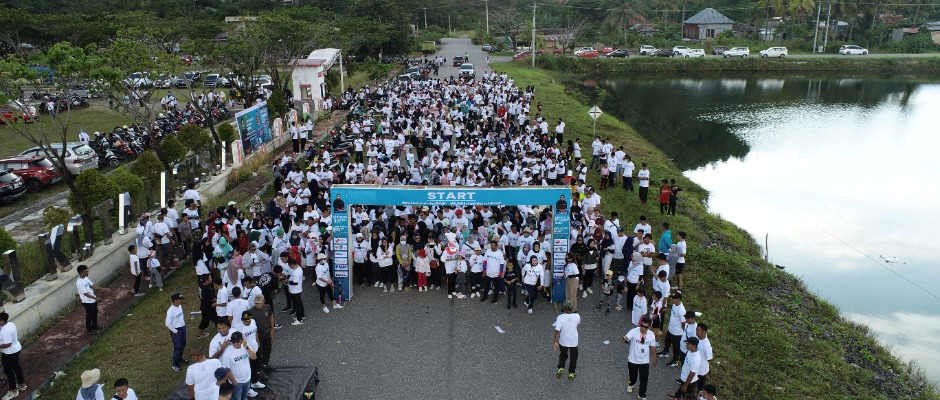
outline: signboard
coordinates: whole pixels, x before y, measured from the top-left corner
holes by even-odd
[[[475,206],[554,205],[552,236],[553,241],[552,264],[552,301],[561,302],[565,300],[565,287],[564,270],[570,232],[570,200],[571,190],[566,187],[465,188],[461,187],[417,186],[334,185],[330,189],[330,199],[333,211],[333,260],[335,268],[334,279],[334,295],[341,296],[345,300],[351,299],[352,295],[349,272],[350,254],[347,250],[350,228],[348,209],[353,204],[365,205],[438,206]]]
[[[248,155],[272,140],[272,136],[271,127],[266,102],[261,103],[240,112],[235,115],[236,125],[242,144],[243,151]]]
[[[595,120],[603,113],[601,109],[599,109],[599,107],[595,105],[588,112],[592,119]]]

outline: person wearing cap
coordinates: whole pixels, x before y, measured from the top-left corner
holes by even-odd
[[[138,400],[136,393],[133,389],[129,387],[129,383],[127,379],[122,377],[117,379],[114,384],[115,395],[114,396],[114,400]]]
[[[20,392],[24,392],[27,388],[23,371],[20,365],[20,357],[22,346],[18,339],[18,334],[17,327],[11,322],[9,322],[9,314],[5,312],[0,312],[0,361],[2,361],[4,373],[6,377],[8,386],[8,392],[2,399],[9,400],[18,396]]]
[[[685,345],[689,338],[696,337],[697,325],[697,313],[693,311],[689,310],[684,315],[685,320],[682,324],[682,334],[680,340],[680,344],[679,348],[683,350],[680,356],[680,363],[683,362],[687,354],[687,349]]]
[[[353,274],[360,287],[364,286],[368,280],[369,274],[367,269],[366,262],[370,248],[370,243],[366,241],[362,233],[356,233],[355,240],[352,245],[353,267]]]
[[[483,256],[484,279],[483,281],[481,302],[485,301],[490,293],[493,295],[492,303],[497,303],[500,292],[504,290],[501,279],[505,269],[506,259],[503,252],[498,247],[498,241],[492,240],[489,247]]]
[[[257,356],[256,352],[248,344],[242,333],[234,330],[231,334],[230,344],[224,349],[220,359],[223,367],[230,369],[232,376],[235,380],[234,389],[232,397],[233,400],[246,400],[250,397],[254,397],[255,395],[251,387],[251,371],[250,360],[255,360]]]
[[[246,342],[246,345],[252,349],[258,354],[259,345],[258,336],[258,329],[257,324],[254,320],[250,311],[246,310],[241,313],[240,322],[233,323],[233,330],[242,334]],[[250,361],[252,389],[259,389],[267,387],[259,381],[258,374],[261,370],[259,363],[259,357]]]
[[[555,379],[560,379],[565,370],[565,366],[570,355],[570,362],[568,365],[568,380],[575,379],[578,356],[578,334],[577,327],[581,321],[580,315],[573,311],[573,303],[569,300],[565,300],[563,307],[564,313],[558,316],[553,324],[554,330],[554,343],[553,348],[560,352]]]
[[[98,382],[100,379],[100,370],[96,368],[91,370],[83,371],[80,377],[81,381],[81,386],[76,396],[76,400],[105,400],[104,393],[102,387]]]
[[[77,267],[78,277],[76,281],[77,292],[85,312],[85,326],[88,334],[92,334],[100,330],[98,323],[98,301],[99,297],[95,293],[95,289],[106,293],[109,289],[95,285],[88,277],[89,273],[89,266],[82,264]]]
[[[265,303],[265,297],[262,295],[256,295],[253,300],[254,306],[247,311],[255,322],[257,329],[257,337],[258,345],[257,352],[259,361],[258,363],[263,367],[269,363],[274,335],[274,329],[280,327],[275,324],[274,317],[273,308],[269,305]]]
[[[289,269],[285,272],[287,276],[282,280],[286,281],[288,298],[290,299],[289,310],[294,317],[292,325],[302,325],[305,316],[304,311],[304,306],[302,300],[303,271],[298,265],[296,260],[289,258],[287,262]]]
[[[470,246],[472,249],[474,254],[467,258],[467,262],[470,268],[469,271],[470,275],[469,280],[471,293],[469,297],[471,298],[480,296],[479,290],[481,290],[484,267],[484,258],[481,252],[482,250],[479,243],[474,243]]]
[[[573,312],[577,312],[577,305],[578,297],[577,293],[580,282],[581,275],[578,266],[576,262],[574,253],[569,252],[565,256],[565,260],[564,275],[566,279],[565,295],[567,300],[570,300],[573,306]]]
[[[149,287],[152,288],[155,286],[162,292],[163,290],[163,280],[162,273],[160,273],[161,263],[157,256],[157,252],[154,250],[150,250],[147,255],[147,267],[150,273],[150,283]]]
[[[344,307],[335,300],[333,293],[333,288],[334,284],[331,278],[329,266],[327,262],[327,256],[321,252],[317,256],[318,263],[315,268],[316,278],[315,285],[318,289],[320,302],[324,313],[330,313],[329,307],[326,304],[326,297],[330,300],[334,309],[341,309]]]
[[[621,338],[621,342],[629,344],[628,357],[628,385],[627,392],[632,394],[635,386],[639,383],[638,399],[646,399],[650,364],[655,367],[657,363],[656,350],[656,342],[655,335],[650,332],[651,320],[647,317],[643,317],[639,322],[637,327],[630,330],[626,335]]]
[[[176,293],[171,296],[171,305],[166,312],[165,325],[169,330],[171,339],[173,345],[172,362],[171,366],[173,370],[178,372],[182,370],[179,363],[184,362],[182,358],[186,342],[186,324],[184,310],[182,309],[183,295],[179,293]]]
[[[686,346],[686,360],[682,364],[681,371],[677,380],[681,385],[674,394],[667,394],[666,397],[673,400],[683,399],[690,395],[694,395],[696,392],[694,383],[698,381],[698,375],[701,370],[701,356],[698,350],[699,340],[694,336],[687,339]]]
[[[672,295],[672,304],[670,310],[670,314],[665,343],[663,349],[658,355],[661,357],[668,357],[670,346],[672,349],[672,359],[667,365],[671,367],[678,365],[681,350],[679,346],[683,332],[682,326],[685,319],[686,310],[682,302],[682,292],[677,292]]]

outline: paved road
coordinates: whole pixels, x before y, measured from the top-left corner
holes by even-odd
[[[318,395],[328,399],[378,399],[416,398],[469,399],[492,398],[535,399],[635,398],[636,393],[626,394],[627,347],[617,339],[631,328],[628,311],[613,311],[608,315],[593,309],[602,295],[597,293],[581,300],[580,355],[577,378],[573,381],[553,379],[558,353],[552,350],[552,323],[558,313],[544,298],[537,301],[534,315],[527,315],[520,298],[518,309],[506,310],[504,296],[498,304],[482,303],[476,299],[448,300],[444,291],[386,293],[374,288],[354,288],[354,298],[345,309],[323,314],[314,288],[307,282],[304,294],[308,317],[305,326],[291,326],[286,314],[278,313],[278,322],[286,326],[278,331],[272,359],[281,364],[318,366],[322,380]],[[486,68],[485,53],[467,39],[445,39],[440,54],[447,58],[468,53],[480,74]],[[664,362],[651,370],[649,398],[663,398],[664,394],[675,390],[679,370],[665,366]],[[441,77],[456,75],[457,69],[449,65],[439,71]],[[277,295],[276,310],[284,307],[283,295]],[[497,325],[506,332],[498,334]]]

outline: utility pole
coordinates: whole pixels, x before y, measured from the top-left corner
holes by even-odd
[[[488,3],[489,0],[484,0],[484,1],[486,8],[486,32],[488,36],[490,34],[489,23]]]
[[[812,52],[815,52],[814,53],[818,51],[817,46],[818,30],[819,26],[819,22],[821,11],[821,3],[817,5],[817,16],[814,28],[814,42]]]
[[[532,66],[534,69],[535,65],[536,51],[535,45],[536,47],[536,13],[537,3],[533,0],[533,6],[532,33],[531,31],[532,38],[531,42],[532,62]]]
[[[824,36],[824,40],[823,49],[824,51],[827,44],[829,31],[830,30],[831,10],[831,6],[832,4],[830,3],[828,8],[827,15],[826,31]]]
[[[427,19],[427,15],[426,12],[427,8],[423,8],[424,14],[424,21],[425,29],[429,28],[428,27]]]

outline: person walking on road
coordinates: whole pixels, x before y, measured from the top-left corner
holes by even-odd
[[[172,365],[172,369],[177,372],[182,371],[180,365],[182,361],[183,354],[186,342],[186,328],[185,315],[182,306],[183,296],[178,293],[172,295],[171,299],[172,303],[168,309],[166,314],[165,325],[169,330],[173,346]]]
[[[642,400],[646,400],[650,364],[655,367],[657,363],[655,335],[650,332],[651,320],[647,317],[643,317],[639,322],[638,327],[634,328],[621,338],[621,341],[629,344],[628,355],[628,366],[629,378],[627,392],[632,394],[635,386],[639,383],[638,399]]]
[[[9,322],[9,315],[5,312],[0,312],[0,360],[2,360],[3,370],[7,380],[8,386],[8,393],[1,399],[8,400],[16,398],[19,394],[27,389],[24,373],[20,365],[19,358],[22,348],[22,346],[18,339],[18,332],[16,327],[13,323]]]
[[[570,355],[570,364],[568,364],[568,380],[575,379],[578,356],[578,334],[577,327],[580,323],[581,319],[579,314],[573,312],[573,305],[570,300],[566,300],[563,304],[564,313],[558,316],[553,325],[555,330],[554,337],[554,349],[560,352],[555,379],[560,379],[564,372],[566,363]]]
[[[95,289],[106,293],[109,289],[95,285],[88,277],[89,273],[89,267],[85,264],[77,266],[78,277],[76,282],[77,292],[86,314],[85,321],[86,330],[88,334],[92,334],[97,333],[100,329],[98,322],[98,297],[95,293]]]

